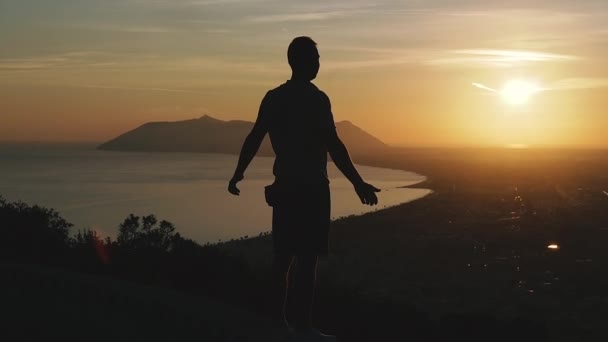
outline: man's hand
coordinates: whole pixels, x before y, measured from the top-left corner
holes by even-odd
[[[240,194],[240,190],[237,188],[236,184],[244,178],[244,176],[242,175],[235,175],[229,182],[228,191],[232,194],[237,196]]]
[[[362,204],[370,205],[370,206],[378,204],[378,199],[375,192],[380,192],[381,190],[377,188],[370,184],[362,182],[354,185],[356,192],[360,199]]]

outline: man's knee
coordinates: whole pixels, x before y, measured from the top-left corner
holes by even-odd
[[[317,261],[318,257],[315,255],[311,255],[313,256],[297,256],[296,259],[297,264],[298,272],[312,272],[316,271]]]
[[[273,265],[274,273],[278,275],[284,276],[288,271],[294,261],[294,256],[290,255],[280,255],[276,254],[274,258]]]

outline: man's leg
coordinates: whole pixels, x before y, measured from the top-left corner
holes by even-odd
[[[289,273],[295,272],[289,293],[288,291],[287,309],[291,325],[298,330],[304,330],[312,328],[312,309],[316,277],[317,259],[317,255],[312,256],[295,256],[295,269]]]
[[[273,298],[276,298],[276,305],[273,301],[273,307],[276,307],[277,313],[279,312],[286,325],[289,325],[286,314],[286,304],[288,293],[289,293],[288,288],[291,282],[290,279],[290,269],[294,268],[295,261],[293,256],[289,255],[281,255],[275,254],[273,266],[273,282],[276,287],[276,291],[274,291]]]

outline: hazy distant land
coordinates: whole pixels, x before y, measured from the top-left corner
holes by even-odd
[[[239,120],[225,121],[214,118],[207,114],[197,119],[169,122],[149,122],[104,143],[99,145],[99,149],[108,150],[131,151],[195,152],[238,154],[245,138],[253,126],[253,122]],[[380,153],[387,150],[388,146],[378,139],[348,121],[336,122],[337,131],[351,153],[360,154]],[[274,156],[273,152],[267,135],[258,152],[258,156]]]

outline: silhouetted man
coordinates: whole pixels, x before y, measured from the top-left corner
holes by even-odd
[[[276,156],[273,169],[275,182],[266,188],[266,198],[269,205],[273,206],[272,233],[275,256],[275,271],[279,276],[286,295],[280,294],[284,319],[290,327],[295,340],[308,341],[334,341],[335,337],[322,334],[312,327],[311,316],[318,256],[327,255],[330,218],[330,192],[326,165],[328,151],[336,165],[352,184],[362,203],[370,205],[378,204],[376,193],[380,190],[363,181],[352,162],[345,146],[337,135],[328,96],[311,82],[317,75],[320,66],[317,45],[310,37],[297,37],[290,44],[288,50],[288,61],[292,71],[292,79],[272,90],[268,91],[261,103],[257,119],[252,130],[245,140],[234,175],[229,183],[228,191],[237,196],[240,192],[236,185],[244,178],[244,172],[256,153],[267,131]]]

